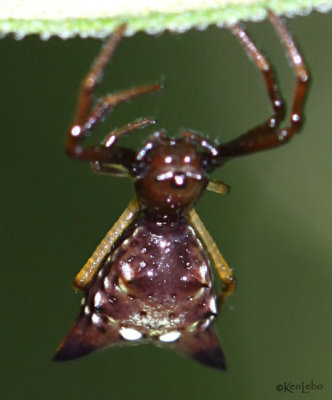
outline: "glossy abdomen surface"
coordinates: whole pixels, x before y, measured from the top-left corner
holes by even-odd
[[[208,257],[194,231],[184,218],[168,224],[141,219],[125,231],[113,250],[104,260],[98,273],[86,291],[79,317],[60,347],[58,355],[67,350],[69,359],[79,357],[98,348],[118,343],[130,343],[145,340],[153,341],[159,344],[170,344],[178,350],[192,356],[202,362],[210,364],[200,358],[218,357],[218,362],[223,364],[223,356],[210,324],[217,312],[215,291]]]

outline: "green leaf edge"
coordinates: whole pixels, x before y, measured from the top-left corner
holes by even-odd
[[[151,34],[158,33],[166,29],[177,32],[182,32],[192,28],[202,29],[212,24],[223,26],[241,20],[247,20],[258,21],[264,19],[268,8],[276,13],[291,16],[308,14],[314,10],[327,13],[332,7],[332,0],[325,1],[317,0],[266,0],[244,5],[238,4],[229,4],[223,7],[208,9],[190,10],[179,13],[162,13],[152,12],[139,15],[124,15],[108,18],[87,19],[83,18],[44,20],[32,20],[14,19],[0,20],[0,34],[4,36],[9,33],[14,33],[16,38],[20,39],[29,34],[39,34],[43,40],[55,35],[66,38],[78,35],[82,37],[104,37],[111,33],[121,24],[126,22],[128,26],[126,34],[131,35],[139,31],[144,31]]]

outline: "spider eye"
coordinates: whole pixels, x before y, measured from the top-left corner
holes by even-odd
[[[185,188],[187,186],[187,182],[186,175],[182,173],[178,174],[175,174],[173,178],[170,182],[170,186],[175,189]]]

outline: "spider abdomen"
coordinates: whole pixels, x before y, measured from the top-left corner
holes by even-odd
[[[179,350],[193,357],[204,350],[212,351],[224,360],[216,337],[209,327],[217,312],[215,290],[209,260],[198,237],[184,218],[171,223],[153,222],[142,219],[131,226],[122,236],[111,253],[105,257],[98,273],[86,291],[79,317],[62,343],[56,357],[60,359],[70,359],[80,357],[99,348],[110,346],[114,344],[123,344],[144,341],[151,341],[157,344],[169,343]]]

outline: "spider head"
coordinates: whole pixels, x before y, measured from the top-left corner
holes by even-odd
[[[173,215],[180,215],[186,211],[195,204],[208,184],[208,178],[202,166],[201,157],[196,145],[187,138],[173,139],[165,138],[158,133],[154,135],[154,140],[147,143],[143,149],[137,154],[137,159],[140,164],[139,172],[135,185],[138,200],[143,210],[149,215],[159,218],[168,218]]]

